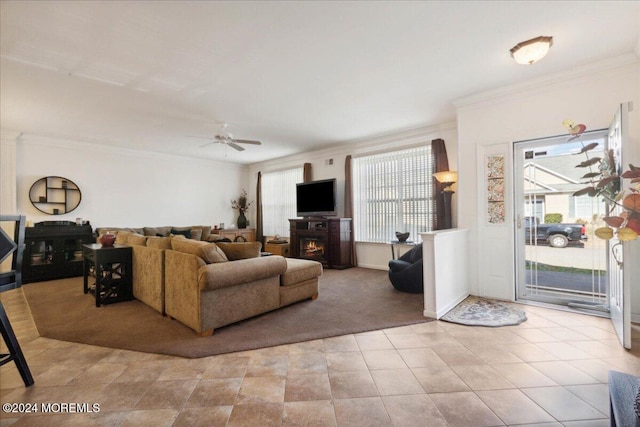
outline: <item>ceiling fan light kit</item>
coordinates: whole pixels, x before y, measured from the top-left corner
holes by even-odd
[[[510,50],[511,55],[518,64],[530,65],[540,60],[549,52],[550,48],[553,44],[553,37],[549,36],[540,36],[529,40],[518,43],[512,48]]]

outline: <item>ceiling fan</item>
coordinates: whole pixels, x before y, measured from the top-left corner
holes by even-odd
[[[204,147],[211,144],[218,143],[226,145],[231,147],[238,151],[244,151],[245,148],[237,144],[244,144],[261,145],[261,141],[238,139],[234,138],[232,134],[226,130],[228,123],[222,123],[220,132],[212,137],[190,136],[194,138],[207,139],[211,141],[209,142],[200,146],[200,147]]]

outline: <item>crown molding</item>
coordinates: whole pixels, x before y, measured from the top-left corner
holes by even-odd
[[[212,166],[217,168],[242,169],[248,170],[248,166],[235,163],[212,160],[151,151],[139,150],[121,147],[116,147],[94,142],[81,141],[55,136],[45,135],[34,133],[20,133],[14,138],[18,144],[37,145],[75,151],[88,151],[93,153],[112,154],[143,159],[150,162],[154,159],[161,159],[171,161],[178,161],[188,163],[197,163],[208,166]]]
[[[263,169],[270,171],[272,166],[276,165],[280,169],[310,161],[310,159],[322,159],[320,158],[362,154],[375,151],[379,152],[382,144],[387,149],[392,149],[413,146],[419,143],[429,142],[433,139],[442,137],[442,133],[457,133],[457,123],[454,119],[442,123],[381,134],[369,137],[348,140],[320,149],[255,163],[249,166],[253,169]]]
[[[640,56],[634,52],[581,66],[575,67],[567,71],[551,74],[524,82],[477,93],[454,101],[453,104],[458,110],[469,107],[474,107],[490,105],[514,98],[519,98],[526,94],[531,94],[538,93],[543,90],[571,82],[592,77],[594,75],[616,71],[616,72],[640,69]]]

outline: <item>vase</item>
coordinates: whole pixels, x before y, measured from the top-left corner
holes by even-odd
[[[103,247],[109,247],[113,246],[116,238],[116,235],[112,233],[108,232],[99,237],[98,241],[102,246]]]
[[[240,229],[245,229],[247,226],[247,219],[243,212],[240,212],[239,216],[237,220],[237,227]]]

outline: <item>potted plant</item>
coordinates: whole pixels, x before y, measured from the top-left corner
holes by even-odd
[[[245,215],[244,215],[253,202],[247,202],[247,192],[243,189],[240,196],[237,200],[233,200],[231,201],[233,209],[237,209],[239,212],[237,223],[238,228],[243,229],[247,227],[247,219]]]

